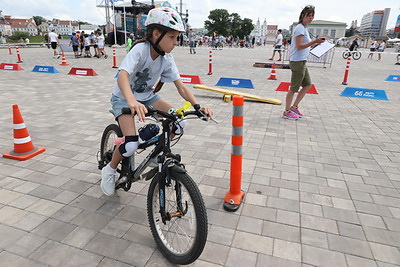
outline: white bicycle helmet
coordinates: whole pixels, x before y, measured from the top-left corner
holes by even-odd
[[[147,27],[152,25],[156,25],[165,27],[169,29],[181,32],[185,32],[185,28],[182,20],[180,16],[176,10],[168,7],[158,7],[160,8],[155,8],[149,11],[145,22],[145,26]]]

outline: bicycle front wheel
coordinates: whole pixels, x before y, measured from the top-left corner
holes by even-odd
[[[196,184],[187,173],[179,172],[170,169],[170,173],[172,181],[170,186],[165,186],[165,209],[170,218],[164,225],[160,212],[160,196],[158,179],[153,179],[150,185],[147,198],[147,206],[148,218],[152,234],[162,254],[171,262],[177,264],[189,264],[195,261],[201,254],[204,248],[207,237],[207,217],[206,210],[202,196]]]
[[[360,59],[361,57],[361,52],[357,52],[359,51],[353,53],[353,59],[356,60]]]

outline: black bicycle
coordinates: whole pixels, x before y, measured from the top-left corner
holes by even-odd
[[[148,189],[147,202],[147,215],[153,237],[163,255],[171,262],[177,264],[189,264],[193,262],[201,255],[206,242],[208,230],[208,223],[206,210],[203,198],[196,184],[186,171],[184,166],[181,162],[181,156],[171,152],[171,142],[178,142],[183,133],[181,128],[181,134],[176,136],[171,140],[171,128],[178,119],[187,119],[191,116],[205,120],[209,118],[200,110],[200,105],[194,105],[195,111],[180,110],[165,112],[149,107],[146,116],[153,118],[159,123],[155,124],[151,123],[139,129],[139,137],[146,139],[138,146],[138,151],[142,152],[151,146],[155,146],[135,169],[135,159],[134,155],[129,158],[124,158],[118,166],[117,170],[119,177],[115,184],[115,189],[129,190],[132,183],[143,179],[152,181]],[[105,129],[102,136],[98,161],[100,170],[110,162],[116,145],[113,140],[123,137],[119,124],[110,124]],[[144,172],[154,160],[159,165],[144,173]],[[131,114],[130,108],[123,108],[123,114]],[[158,124],[162,125],[160,134]],[[146,136],[141,135],[144,131]]]
[[[361,53],[361,52],[356,49],[358,48],[355,48],[354,51],[346,50],[342,53],[342,57],[345,59],[347,59],[352,56],[354,60],[356,60],[360,59],[362,54]]]

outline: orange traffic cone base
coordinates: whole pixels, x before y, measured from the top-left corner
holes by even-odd
[[[18,160],[23,161],[27,160],[45,151],[46,150],[44,147],[36,146],[38,147],[34,147],[34,150],[24,153],[16,153],[13,151],[8,152],[3,154],[3,157],[6,158]]]

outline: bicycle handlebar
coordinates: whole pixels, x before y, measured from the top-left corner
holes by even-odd
[[[152,115],[158,114],[172,121],[175,121],[182,117],[185,117],[191,115],[195,115],[199,118],[205,121],[208,121],[209,117],[206,116],[200,109],[200,105],[196,104],[197,105],[194,105],[195,110],[193,111],[184,111],[182,115],[179,114],[174,111],[170,112],[166,112],[153,108],[155,107],[149,106],[147,108],[148,112],[144,115],[147,117],[154,116]],[[122,108],[122,114],[130,114],[132,113],[130,108],[126,107]]]

